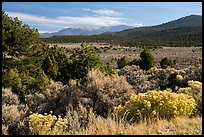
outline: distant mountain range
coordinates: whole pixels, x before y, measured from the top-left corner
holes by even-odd
[[[116,32],[103,33],[98,35],[86,36],[57,36],[49,38],[47,38],[41,39],[45,42],[50,43],[78,43],[86,41],[87,42],[102,42],[122,45],[129,46],[202,46],[202,16],[198,15],[190,15],[178,19],[157,25],[153,26],[137,27],[124,30]]]
[[[113,34],[124,35],[128,33],[130,36],[130,34],[134,35],[138,35],[138,32],[136,31],[149,31],[151,30],[157,32],[155,31],[168,30],[181,28],[188,27],[202,27],[202,16],[198,15],[189,15],[191,16],[187,16],[165,23],[164,23],[157,25],[153,26],[149,26],[137,28],[130,29],[118,32],[119,33],[115,33]]]
[[[184,45],[189,46],[202,45],[202,16],[198,15],[189,15],[191,16],[187,16],[165,23],[163,23],[159,25],[144,27],[130,29],[118,32],[112,33],[110,34],[115,36],[116,37],[123,37],[124,39],[123,43],[125,44],[130,43],[133,45],[166,45],[171,46]]]
[[[57,32],[49,33],[40,33],[40,37],[42,38],[46,38],[54,36],[69,36],[86,35],[95,35],[105,33],[112,32],[116,32],[129,29],[134,27],[132,26],[123,25],[119,25],[117,26],[101,27],[97,29],[96,29],[92,27],[85,27],[87,26],[82,27],[78,27],[68,28],[61,30]]]

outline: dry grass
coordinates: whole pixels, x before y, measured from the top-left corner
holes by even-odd
[[[68,111],[68,113],[67,113],[69,124],[72,128],[71,130],[64,134],[69,135],[202,135],[202,115],[201,117],[199,116],[190,118],[186,117],[176,117],[176,118],[169,121],[165,119],[158,120],[152,123],[145,121],[139,123],[135,123],[131,124],[127,122],[122,119],[119,120],[119,119],[112,115],[111,117],[109,114],[108,118],[104,118],[99,116],[96,117],[96,115],[90,111],[89,116],[89,123],[87,127],[80,127],[77,123],[79,116],[76,112],[71,118]]]
[[[136,124],[132,124],[132,125],[121,121],[117,122],[111,119],[110,117],[106,119],[100,117],[93,119],[96,120],[85,129],[79,130],[79,131],[74,133],[74,134],[85,135],[201,135],[202,133],[202,119],[201,117],[189,118],[182,117],[178,117],[170,121],[164,120],[159,120],[156,122],[151,124],[147,124],[147,122],[144,122]]]

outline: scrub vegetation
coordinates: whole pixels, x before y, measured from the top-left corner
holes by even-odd
[[[140,135],[144,134],[149,135],[202,135],[202,59],[200,56],[195,59],[194,64],[179,67],[180,63],[179,59],[163,58],[156,58],[153,48],[139,48],[139,54],[134,48],[134,54],[138,53],[137,57],[131,58],[128,56],[116,56],[106,59],[104,56],[113,51],[118,52],[123,51],[132,53],[131,47],[120,49],[120,46],[97,47],[83,41],[78,48],[69,48],[61,47],[57,45],[51,46],[44,42],[42,42],[36,29],[32,29],[17,19],[9,17],[5,12],[2,12],[2,115],[2,135],[91,135],[96,134],[104,135],[108,134],[119,135]],[[200,52],[199,48],[195,53]]]

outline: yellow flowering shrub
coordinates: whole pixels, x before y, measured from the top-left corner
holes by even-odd
[[[158,72],[158,68],[155,66],[151,68],[147,71],[148,74],[152,74]]]
[[[196,60],[196,66],[202,66],[202,57],[197,57]]]
[[[188,94],[192,96],[195,96],[195,94],[202,94],[202,83],[198,81],[194,81],[190,80],[189,82],[188,80],[188,86],[190,87],[180,88],[179,88],[177,92],[180,93],[184,93]]]
[[[127,102],[126,102],[125,106],[121,106],[115,107],[114,111],[119,117],[123,117],[127,119],[129,121],[133,121],[138,122],[142,120],[149,119],[153,120],[159,118],[164,118],[168,119],[173,118],[177,116],[187,116],[191,115],[195,108],[195,101],[192,96],[190,96],[186,94],[180,94],[174,93],[169,90],[159,91],[151,90],[153,91],[146,92],[146,93],[132,94],[129,101]]]
[[[180,75],[177,75],[176,78],[178,81],[182,81],[183,79],[184,78]]]
[[[202,83],[198,81],[189,80],[188,83],[188,84],[191,88],[199,91],[200,92],[202,92]]]
[[[56,116],[52,116],[51,114],[47,115],[48,114],[43,115],[41,114],[35,113],[29,116],[29,127],[31,132],[38,135],[56,135],[65,134],[67,126],[67,120],[66,118],[62,119],[60,115],[58,115],[58,119]]]
[[[189,80],[188,82],[188,86],[190,87],[180,88],[178,89],[177,93],[184,93],[189,95],[193,97],[195,100],[197,107],[197,108],[201,113],[202,111],[202,83],[198,81]]]

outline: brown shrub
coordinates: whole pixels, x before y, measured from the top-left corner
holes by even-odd
[[[18,120],[18,119],[20,116],[20,114],[18,110],[18,106],[16,105],[2,105],[2,124],[9,125],[12,123],[13,123]]]
[[[26,122],[27,122],[26,117],[28,110],[28,108],[24,105],[2,105],[2,127],[5,127],[3,128],[2,129],[2,134],[15,135],[24,135],[29,134],[28,126]]]
[[[69,110],[69,106],[75,107],[74,108],[76,110],[79,103],[80,91],[77,85],[76,86],[76,81],[72,80],[66,85],[62,85],[61,83],[52,81],[51,83],[45,92],[40,94],[28,95],[26,97],[26,103],[29,107],[31,112],[32,111],[34,113],[39,113],[43,114],[46,113],[50,113],[50,111],[52,111],[54,115],[61,115],[63,118],[66,114],[67,110]]]
[[[11,89],[3,88],[2,89],[2,105],[6,104],[9,105],[18,105],[20,103],[18,99],[18,95],[12,92]]]
[[[121,76],[119,76],[116,74],[110,76],[106,76],[101,72],[98,70],[92,70],[88,73],[87,80],[87,84],[85,88],[84,89],[85,94],[83,95],[91,99],[91,106],[93,107],[93,111],[100,115],[107,117],[108,113],[112,111],[114,106],[116,106],[120,104],[124,104],[127,99],[129,99],[131,93],[134,93],[133,87],[127,82],[125,77]]]

